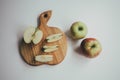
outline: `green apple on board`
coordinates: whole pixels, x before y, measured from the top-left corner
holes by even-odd
[[[80,21],[76,21],[78,22],[74,22],[71,27],[70,30],[71,34],[73,39],[80,39],[84,38],[87,34],[88,30],[87,31],[87,26],[82,22]]]
[[[102,49],[101,43],[95,38],[88,38],[84,39],[81,43],[81,47],[80,45],[82,51],[84,55],[88,57],[93,58],[97,56],[98,56]]]

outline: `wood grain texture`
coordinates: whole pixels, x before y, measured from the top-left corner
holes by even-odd
[[[47,11],[45,12],[44,12],[41,14],[39,20],[40,18],[40,26],[38,26],[39,29],[43,31],[43,37],[41,41],[37,44],[35,45],[32,43],[26,44],[22,38],[22,40],[20,44],[20,53],[25,62],[31,65],[36,66],[43,64],[47,64],[51,65],[60,64],[58,63],[62,62],[66,55],[67,48],[67,44],[66,35],[61,30],[56,27],[51,27],[47,25],[48,20],[50,19],[52,11],[51,13],[51,11]],[[45,55],[48,54],[53,55],[53,61],[48,61],[50,62],[43,63],[36,61],[35,60],[35,56],[40,55]],[[56,34],[57,33],[62,33],[63,35],[62,39],[59,40],[54,42],[49,43],[46,41],[46,37],[52,34]],[[53,52],[46,53],[41,50],[44,45],[59,45],[59,46],[58,50],[57,50]]]

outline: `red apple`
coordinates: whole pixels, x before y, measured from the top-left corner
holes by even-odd
[[[100,43],[97,39],[93,38],[87,38],[83,40],[80,46],[82,51],[84,55],[88,57],[93,58],[97,56],[98,56],[102,49],[102,47]]]

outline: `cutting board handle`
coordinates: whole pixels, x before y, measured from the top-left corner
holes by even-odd
[[[49,10],[47,11],[46,11],[40,14],[40,18],[38,19],[40,19],[40,23],[39,28],[42,27],[46,27],[47,23],[50,18],[52,14],[52,12],[53,11]]]

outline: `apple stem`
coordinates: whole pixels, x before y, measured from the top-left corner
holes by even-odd
[[[97,46],[94,44],[90,47],[95,48]]]

